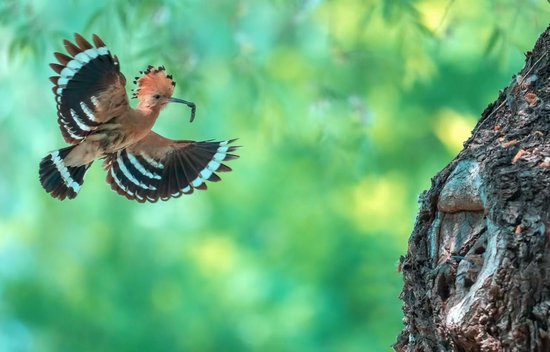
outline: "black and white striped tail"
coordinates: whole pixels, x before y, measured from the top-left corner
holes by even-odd
[[[193,193],[194,189],[207,190],[206,181],[216,182],[222,180],[215,172],[227,172],[232,170],[222,162],[238,158],[238,155],[230,154],[239,147],[230,145],[234,140],[219,142],[208,141],[200,142],[193,142],[187,141],[175,142],[174,149],[161,158],[154,158],[145,151],[136,152],[129,149],[125,149],[111,155],[106,161],[106,168],[108,172],[107,181],[116,192],[130,199],[134,199],[140,202],[155,202],[159,199],[166,200],[170,198]]]
[[[66,198],[72,199],[76,197],[83,183],[84,176],[91,163],[89,164],[77,167],[66,166],[64,162],[65,158],[75,146],[71,146],[52,152],[42,159],[39,169],[40,181],[44,189],[53,197],[62,200]]]

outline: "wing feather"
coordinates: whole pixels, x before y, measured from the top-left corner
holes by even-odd
[[[192,141],[176,141],[165,138],[151,131],[143,140],[131,146],[108,157],[105,165],[108,172],[107,181],[115,191],[139,202],[155,202],[159,199],[166,200],[170,198],[192,193],[194,189],[207,190],[206,180],[216,182],[222,180],[215,172],[231,170],[221,162],[238,157],[227,152],[237,150],[238,146],[228,146],[236,140],[220,141],[204,141],[200,142]]]
[[[129,109],[128,99],[125,88],[126,79],[120,71],[118,60],[110,52],[100,38],[94,35],[93,40],[94,46],[79,34],[75,34],[75,41],[76,45],[67,40],[63,41],[68,55],[58,52],[53,54],[58,62],[50,64],[51,68],[59,75],[49,78],[54,84],[53,91],[56,97],[58,116],[58,122],[65,140],[69,143],[75,144],[79,143],[98,128],[98,126],[123,113]]]

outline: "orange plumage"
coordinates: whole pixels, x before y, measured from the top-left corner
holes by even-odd
[[[65,39],[64,43],[69,55],[55,53],[58,62],[50,65],[58,75],[50,78],[54,84],[53,91],[56,97],[59,125],[66,142],[73,145],[52,152],[42,159],[39,171],[41,185],[54,197],[61,199],[76,197],[83,183],[85,173],[96,159],[104,159],[108,182],[114,190],[130,199],[153,202],[192,193],[194,189],[206,189],[206,181],[220,181],[216,172],[231,171],[223,162],[238,157],[232,153],[238,148],[230,144],[235,140],[198,142],[186,140],[173,140],[162,137],[151,130],[161,111],[171,102],[183,103],[191,107],[191,122],[195,114],[195,103],[172,97],[175,85],[173,78],[161,67],[149,66],[135,82],[139,86],[133,95],[140,101],[136,108],[131,109],[125,87],[126,79],[121,72],[118,58],[112,55],[100,38],[94,34],[93,45],[75,33],[75,45]]]

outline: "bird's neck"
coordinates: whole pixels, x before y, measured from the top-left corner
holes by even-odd
[[[152,107],[146,104],[142,103],[140,103],[136,108],[146,120],[151,122],[154,123],[158,117],[161,110],[157,107]]]

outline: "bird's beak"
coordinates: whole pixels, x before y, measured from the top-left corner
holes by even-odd
[[[182,99],[176,98],[171,97],[169,101],[171,102],[182,103],[186,105],[191,108],[191,113],[190,122],[194,122],[193,121],[195,117],[196,105],[192,102],[187,101]]]

